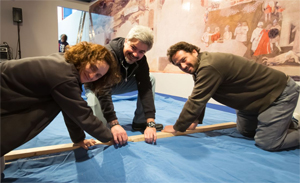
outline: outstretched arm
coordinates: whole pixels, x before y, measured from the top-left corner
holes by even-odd
[[[163,132],[176,133],[177,132],[173,127],[173,125],[169,125],[165,126],[165,128],[161,131]],[[197,119],[196,121],[191,124],[187,129],[188,130],[194,130],[197,126],[199,122]]]
[[[52,97],[57,103],[60,107],[63,112],[66,124],[67,124],[69,132],[73,130],[72,126],[76,127],[75,131],[70,133],[70,135],[74,143],[76,143],[85,139],[80,131],[81,138],[78,138],[76,134],[79,130],[78,129],[80,128],[85,131],[98,140],[102,142],[107,142],[112,139],[112,135],[110,131],[103,122],[93,115],[91,108],[87,106],[87,103],[81,97],[81,92],[79,84],[77,81],[73,80],[74,81],[69,81],[61,84],[55,87],[51,92]]]

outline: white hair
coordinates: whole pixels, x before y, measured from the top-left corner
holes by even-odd
[[[139,25],[136,25],[130,30],[126,37],[127,40],[131,41],[133,39],[137,39],[139,40],[148,46],[148,50],[150,50],[152,48],[153,44],[153,34],[152,30],[148,27],[143,26]]]

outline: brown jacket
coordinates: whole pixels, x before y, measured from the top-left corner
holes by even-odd
[[[79,74],[74,65],[66,62],[62,54],[57,53],[49,56],[25,58],[24,59],[7,61],[0,63],[1,75],[1,107],[0,111],[1,119],[1,156],[30,140],[46,127],[56,116],[60,112],[62,112],[72,141],[76,143],[85,139],[84,131],[101,141],[106,142],[112,139],[112,135],[109,129],[99,120],[93,115],[92,110],[88,107],[86,102],[81,97],[81,84]]]
[[[201,124],[202,121],[206,104],[210,98],[212,98],[221,103],[235,109],[255,113],[259,113],[268,108],[283,91],[286,86],[287,80],[287,76],[281,72],[257,63],[235,55],[224,53],[215,53],[203,52],[198,55],[199,61],[199,66],[194,75],[195,86],[185,105],[174,127],[175,130],[180,131],[185,131],[197,118]]]

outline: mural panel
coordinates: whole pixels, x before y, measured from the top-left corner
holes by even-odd
[[[185,41],[196,45],[200,47],[202,51],[234,53],[233,54],[239,55],[281,71],[293,77],[296,81],[300,81],[300,40],[299,36],[300,0],[279,0],[275,1],[269,0],[164,0],[99,0],[89,7],[92,15],[92,28],[96,35],[90,40],[101,44],[105,44],[110,40],[116,37],[125,37],[131,27],[138,24],[150,27],[154,32],[155,39],[153,48],[146,54],[152,72],[177,73],[183,73],[178,68],[169,63],[166,56],[167,49],[172,45],[180,41]]]

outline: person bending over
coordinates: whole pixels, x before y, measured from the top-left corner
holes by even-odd
[[[94,116],[92,110],[81,96],[82,84],[89,82],[97,84],[95,88],[92,88],[95,93],[101,93],[102,88],[118,82],[120,78],[114,59],[110,52],[103,46],[85,42],[81,42],[71,47],[64,53],[58,53],[47,56],[23,58],[23,59],[0,63],[1,77],[0,89],[1,95],[1,106],[0,110],[1,122],[1,160],[3,163],[3,156],[7,153],[25,143],[37,135],[38,135],[61,111],[70,136],[73,142],[86,149],[90,146],[95,144],[94,139],[85,140],[85,131],[98,140],[104,142],[110,141],[113,137],[111,132],[104,123]]]
[[[204,115],[205,107],[209,99],[212,98],[219,102],[232,108],[236,109],[237,119],[237,130],[243,135],[249,137],[254,137],[257,146],[265,150],[272,151],[276,151],[290,148],[299,147],[300,135],[299,127],[294,123],[292,119],[299,95],[300,86],[295,83],[293,79],[285,75],[284,73],[265,66],[236,55],[224,53],[219,53],[201,52],[197,46],[184,42],[180,42],[173,45],[168,49],[167,54],[169,61],[186,73],[193,75],[194,81],[194,87],[192,92],[184,106],[174,126],[170,125],[165,127],[164,132],[174,132],[179,131],[183,132],[188,129],[195,129],[198,123],[202,123]]]
[[[153,42],[153,36],[152,31],[150,28],[143,26],[134,26],[129,32],[126,38],[119,37],[112,40],[106,47],[109,49],[116,59],[116,64],[119,66],[122,77],[122,81],[119,83],[107,89],[104,95],[95,95],[91,92],[89,92],[90,84],[85,85],[87,89],[86,95],[89,106],[93,109],[95,115],[104,121],[106,120],[111,128],[114,138],[115,143],[122,145],[126,144],[128,137],[126,132],[119,123],[112,100],[112,94],[120,94],[133,91],[138,91],[137,107],[135,113],[132,125],[132,129],[135,130],[144,131],[145,141],[148,143],[156,143],[156,130],[161,130],[164,125],[155,123],[155,108],[154,104],[155,84],[155,78],[149,75],[149,68],[145,54],[148,51],[152,48]]]

